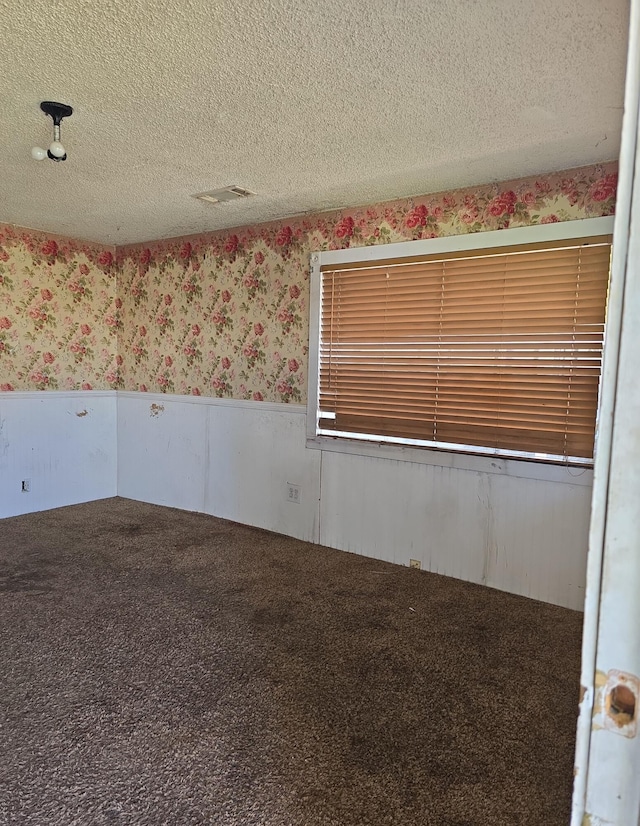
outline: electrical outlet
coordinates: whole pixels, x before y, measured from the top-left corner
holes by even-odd
[[[300,486],[296,484],[287,483],[286,491],[287,493],[286,497],[289,502],[296,504],[300,504]]]
[[[414,559],[410,559],[410,563],[409,567],[415,569],[420,570],[421,568],[421,561],[419,560]]]
[[[26,479],[21,481],[21,491],[24,492],[30,492],[31,485],[31,481],[30,479]]]

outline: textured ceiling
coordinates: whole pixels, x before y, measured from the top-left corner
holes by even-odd
[[[264,221],[298,213],[359,204],[562,169],[617,157],[621,124],[628,0],[238,0],[0,0],[0,143],[0,221],[117,245]],[[72,104],[75,114],[63,123],[62,139],[69,153],[66,163],[31,160],[30,148],[51,142],[51,121],[38,108],[44,98]],[[196,202],[191,194],[235,183],[257,192],[256,198],[217,207]]]

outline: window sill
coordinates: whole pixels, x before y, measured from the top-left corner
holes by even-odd
[[[593,481],[593,469],[589,467],[577,467],[532,460],[521,460],[496,456],[477,455],[436,449],[407,447],[399,445],[382,444],[322,436],[317,436],[306,440],[307,448],[374,458],[409,462],[483,473],[584,486],[591,486]]]

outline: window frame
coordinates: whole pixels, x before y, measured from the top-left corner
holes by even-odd
[[[329,451],[402,460],[448,467],[459,467],[477,471],[495,472],[542,479],[565,479],[574,483],[590,484],[593,472],[589,466],[576,467],[518,456],[510,457],[487,450],[483,453],[426,446],[415,447],[408,444],[394,444],[389,442],[318,434],[319,390],[319,357],[321,324],[321,267],[349,264],[371,264],[391,258],[396,259],[489,249],[585,238],[613,234],[614,217],[607,216],[483,232],[387,244],[315,252],[311,254],[307,426],[307,447]]]

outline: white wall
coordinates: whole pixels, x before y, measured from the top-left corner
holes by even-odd
[[[412,559],[420,560],[422,568],[577,609],[582,609],[591,490],[591,472],[474,457],[441,458],[445,466],[306,448],[306,410],[298,406],[136,393],[118,393],[118,494],[124,497],[203,512],[326,545],[405,565]],[[287,483],[300,485],[301,504],[287,502]]]
[[[321,543],[406,565],[411,558],[419,560],[423,569],[578,609],[582,607],[590,504],[590,485],[535,479],[502,472],[496,473],[328,452],[323,457],[321,519]]]
[[[117,490],[116,395],[113,391],[92,391],[48,392],[0,392],[0,518],[114,496]],[[21,489],[22,480],[30,480],[31,491],[25,494]]]
[[[201,512],[268,529],[310,541],[318,541],[319,482],[320,453],[305,449],[306,409],[298,406],[125,392],[118,394],[118,494],[124,497]],[[285,499],[287,483],[300,485],[301,493],[299,505]]]

